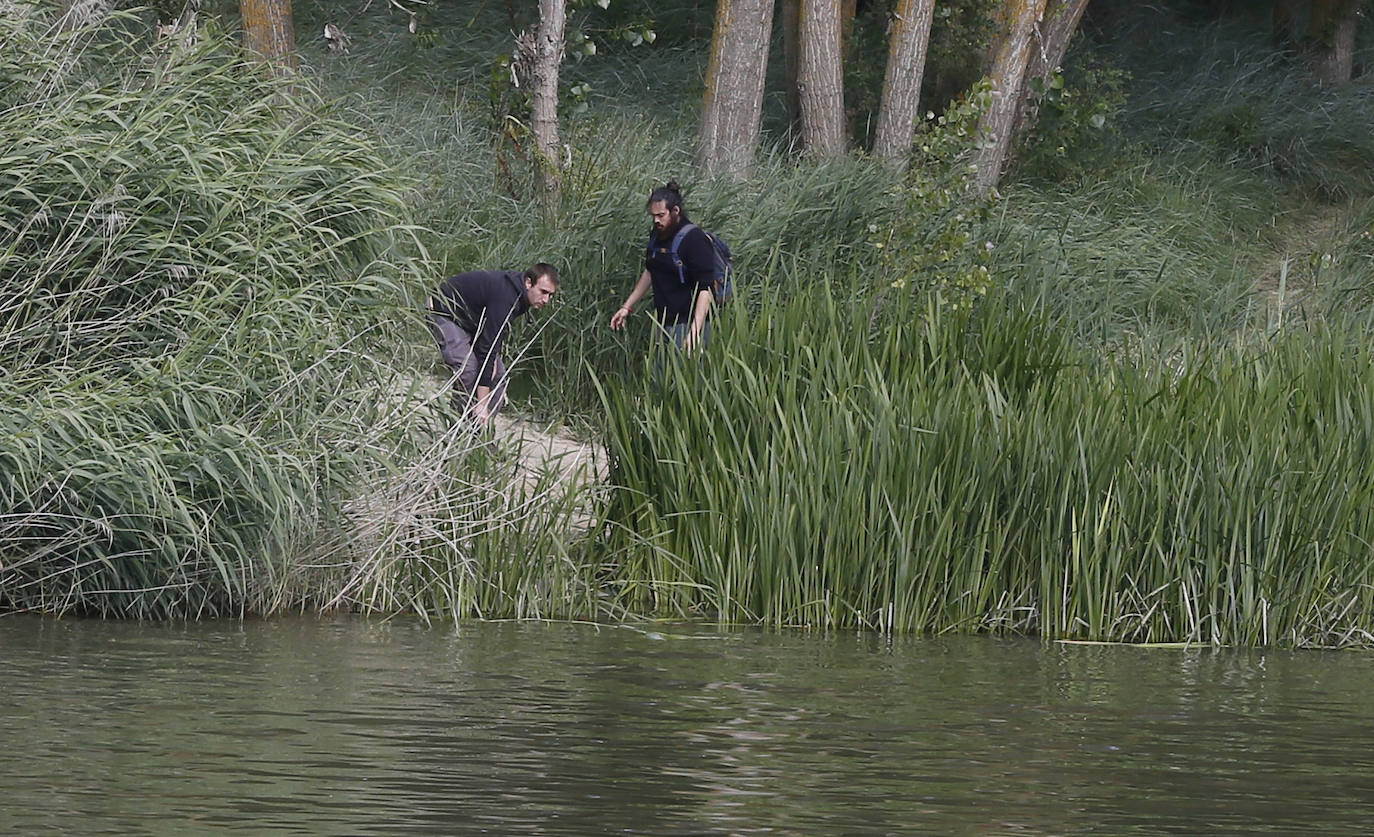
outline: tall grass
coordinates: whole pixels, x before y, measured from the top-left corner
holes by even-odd
[[[136,616],[238,612],[260,608],[271,598],[295,546],[312,536],[360,475],[385,467],[386,455],[406,443],[396,428],[378,429],[379,392],[395,374],[385,359],[412,324],[396,316],[397,302],[414,298],[414,260],[424,258],[409,230],[405,185],[354,128],[337,120],[303,83],[288,87],[263,79],[222,37],[207,31],[197,47],[149,45],[138,17],[123,14],[53,40],[43,14],[5,18],[6,55],[15,46],[27,71],[7,76],[28,93],[8,104],[0,128],[5,155],[0,172],[0,353],[7,373],[0,377],[0,506],[0,602],[5,608]]]
[[[1285,332],[1259,351],[1243,348],[1167,363],[1100,358],[1080,348],[1049,318],[1001,296],[969,312],[900,307],[887,314],[832,294],[815,294],[752,317],[739,313],[717,329],[705,360],[670,366],[666,381],[606,391],[614,482],[613,580],[627,606],[740,621],[904,631],[1028,630],[1048,637],[1145,642],[1329,645],[1369,641],[1374,604],[1367,553],[1374,530],[1366,512],[1374,484],[1363,465],[1374,420],[1373,355],[1366,341],[1334,333]]]
[[[1166,149],[1185,142],[1207,149],[1218,158],[1265,171],[1322,199],[1345,200],[1370,193],[1374,184],[1367,162],[1374,153],[1374,138],[1366,128],[1374,111],[1374,92],[1367,83],[1323,87],[1313,80],[1299,58],[1278,52],[1269,44],[1267,27],[1241,18],[1201,26],[1151,6],[1130,17],[1113,43],[1119,61],[1132,67],[1131,99],[1125,117],[1132,135]]]
[[[145,617],[276,611],[285,608],[415,609],[428,614],[504,616],[583,612],[591,574],[573,554],[597,515],[594,489],[558,470],[522,464],[520,446],[483,439],[448,410],[417,304],[440,274],[424,247],[431,234],[413,223],[420,183],[384,157],[382,144],[315,96],[309,77],[272,83],[211,27],[193,47],[152,43],[148,20],[121,13],[53,42],[50,21],[35,7],[32,14],[4,19],[6,81],[28,86],[6,104],[0,285],[0,392],[0,609]]]
[[[1081,336],[1109,347],[1144,338],[1167,344],[1213,339],[1262,322],[1266,301],[1257,298],[1259,281],[1280,244],[1273,220],[1285,210],[1282,195],[1273,182],[1248,172],[1233,170],[1195,153],[1175,156],[1131,155],[1112,170],[1056,183],[1014,183],[989,222],[986,237],[998,245],[993,258],[1000,286],[1050,302]]]
[[[1366,329],[1374,310],[1374,198],[1368,198],[1350,207],[1349,212],[1332,214],[1328,223],[1306,242],[1307,246],[1295,255],[1292,269],[1312,291],[1311,298],[1303,304],[1323,317],[1344,319],[1355,328]]]

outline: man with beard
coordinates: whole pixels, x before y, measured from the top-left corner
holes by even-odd
[[[646,204],[646,209],[652,220],[653,232],[646,250],[645,267],[632,291],[610,320],[610,327],[618,331],[635,309],[634,307],[652,287],[655,316],[666,340],[690,352],[705,342],[709,334],[707,322],[712,302],[712,283],[715,273],[714,249],[705,231],[691,223],[687,216],[678,183],[671,182],[653,190]],[[673,257],[674,239],[685,226],[686,230],[677,244],[677,258],[682,262],[681,269]]]
[[[506,369],[500,354],[501,345],[511,321],[532,309],[540,309],[550,301],[558,289],[559,275],[555,266],[540,262],[523,272],[517,270],[468,272],[446,279],[429,301],[429,326],[445,363],[452,370],[455,386],[454,396],[461,409],[469,409],[477,424],[486,425],[503,404],[506,386]]]

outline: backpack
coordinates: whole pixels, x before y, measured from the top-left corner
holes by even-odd
[[[728,244],[718,236],[703,229],[712,247],[714,258],[714,266],[711,284],[714,300],[717,305],[724,305],[733,299],[733,257]],[[698,227],[689,221],[681,225],[674,236],[668,252],[679,273],[681,284],[686,284],[685,268],[684,263],[678,254],[679,247],[686,234]],[[651,233],[647,247],[651,254],[654,248],[655,239]]]

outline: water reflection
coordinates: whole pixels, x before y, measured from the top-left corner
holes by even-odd
[[[11,754],[0,763],[0,826],[12,833],[593,834],[961,834],[1360,833],[1373,812],[1374,765],[1367,754],[1374,669],[1367,655],[1061,646],[984,638],[904,639],[673,626],[646,630],[559,624],[471,624],[452,631],[349,619],[147,625],[26,618],[0,619],[1,735]]]

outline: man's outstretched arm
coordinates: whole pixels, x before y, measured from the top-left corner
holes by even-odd
[[[610,321],[610,327],[616,330],[620,329],[633,311],[635,306],[647,293],[651,284],[651,277],[647,267],[641,274],[630,294],[623,305],[614,313]]]

